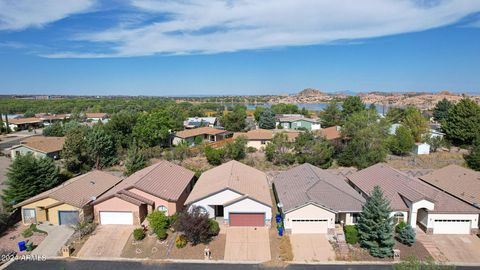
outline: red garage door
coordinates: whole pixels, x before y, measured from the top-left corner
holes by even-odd
[[[255,226],[259,227],[260,226],[264,226],[264,213],[230,213],[230,226]]]

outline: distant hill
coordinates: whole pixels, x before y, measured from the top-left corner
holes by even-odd
[[[327,94],[322,92],[322,91],[316,89],[310,88],[306,88],[297,94],[297,96],[326,96]]]

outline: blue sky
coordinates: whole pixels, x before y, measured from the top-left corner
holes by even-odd
[[[292,93],[311,86],[329,92],[344,91],[432,91],[449,90],[459,92],[480,93],[480,1],[464,0],[367,0],[363,1],[343,0],[332,1],[320,0],[244,0],[240,1],[226,0],[179,1],[123,0],[114,1],[84,0],[69,1],[57,0],[0,0],[0,94],[142,95],[192,95],[265,94]]]

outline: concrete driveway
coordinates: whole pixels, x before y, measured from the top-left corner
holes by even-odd
[[[40,224],[36,226],[39,229],[47,232],[48,234],[42,242],[32,251],[32,255],[44,256],[49,257],[55,257],[59,256],[59,253],[61,249],[67,242],[74,233],[74,229],[69,226],[65,225],[55,226],[51,226],[44,224]]]
[[[268,261],[271,259],[270,246],[268,228],[264,227],[255,228],[253,227],[228,227],[226,230],[226,242],[224,259],[230,261],[255,261],[259,262]]]
[[[134,230],[135,226],[123,225],[99,225],[94,232],[88,239],[78,253],[77,257],[102,257],[109,258],[120,257],[123,249],[127,241]]]
[[[480,263],[480,238],[474,235],[426,235],[430,240],[435,243],[437,247],[449,261],[454,263],[457,262]]]
[[[290,239],[292,247],[292,251],[294,256],[294,261],[301,262],[316,262],[323,261],[321,262],[331,261],[335,261],[335,253],[332,246],[329,242],[326,234],[291,234]]]

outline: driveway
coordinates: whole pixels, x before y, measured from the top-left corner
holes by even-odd
[[[228,227],[226,230],[226,242],[224,259],[230,261],[255,261],[259,262],[268,261],[271,259],[268,228],[264,227],[255,228],[253,227]]]
[[[73,228],[69,226],[65,225],[55,226],[51,226],[44,224],[40,224],[36,226],[39,229],[47,232],[48,234],[42,242],[32,251],[32,255],[44,256],[49,257],[55,257],[59,256],[59,253],[61,249],[67,242],[74,232]]]
[[[437,247],[450,262],[455,262],[480,263],[480,238],[474,235],[428,235],[427,237],[433,242],[435,243]]]
[[[292,251],[294,256],[294,261],[301,262],[318,262],[335,261],[335,253],[332,246],[329,242],[326,234],[291,234],[290,239],[292,247]]]
[[[129,237],[132,233],[135,227],[136,226],[122,225],[99,225],[94,232],[88,239],[78,253],[77,257],[120,257],[123,249]]]

